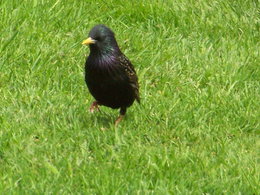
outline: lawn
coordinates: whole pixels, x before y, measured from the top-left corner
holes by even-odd
[[[260,149],[260,47],[259,2],[255,0],[207,0],[203,1],[189,0],[112,1],[56,0],[42,1],[0,0],[0,7],[0,155],[0,194],[175,194],[260,194],[260,167],[259,163]],[[128,109],[127,116],[117,128],[113,124],[119,111],[101,106],[101,112],[89,114],[89,107],[93,99],[89,93],[84,81],[84,63],[90,49],[81,45],[93,25],[104,23],[114,31],[121,49],[133,63],[138,74],[140,85],[141,105],[135,104]]]

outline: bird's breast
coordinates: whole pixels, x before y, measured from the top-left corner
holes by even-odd
[[[109,59],[97,59],[95,60],[91,59],[87,60],[85,70],[86,68],[85,79],[90,92],[94,97],[97,100],[103,104],[113,108],[119,107],[123,105],[128,106],[132,104],[134,100],[132,93],[132,89],[129,82],[129,79],[125,71],[123,66],[122,66],[116,61],[112,59],[108,60]]]

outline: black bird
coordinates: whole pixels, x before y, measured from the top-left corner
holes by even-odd
[[[83,41],[82,45],[89,45],[90,49],[90,53],[86,60],[85,67],[85,80],[89,90],[92,95],[95,99],[90,108],[90,112],[92,112],[96,109],[100,109],[97,106],[102,105],[115,109],[120,108],[120,115],[115,122],[116,125],[122,120],[126,113],[127,108],[131,106],[136,99],[138,103],[140,103],[139,90],[138,79],[135,71],[133,66],[126,56],[122,53],[118,45],[114,35],[113,31],[104,25],[97,25],[93,27],[89,33],[89,38]]]

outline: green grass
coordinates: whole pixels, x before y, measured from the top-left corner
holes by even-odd
[[[77,0],[33,1],[1,0],[0,5],[0,97],[0,194],[10,194],[134,194],[260,194],[259,138],[260,122],[260,54],[259,4],[258,0],[214,0],[200,1],[194,0],[158,1],[126,1],[122,0],[90,1]],[[89,114],[88,109],[93,100],[84,82],[84,63],[89,50],[81,45],[82,40],[86,38],[90,28],[99,23],[106,24],[114,30],[120,46],[136,67],[140,80],[141,105],[135,104],[128,110],[126,119],[116,129],[113,123],[119,112],[102,106],[101,113]]]

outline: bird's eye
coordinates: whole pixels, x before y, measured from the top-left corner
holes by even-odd
[[[101,41],[101,38],[99,37],[95,37],[95,40],[100,41]]]

